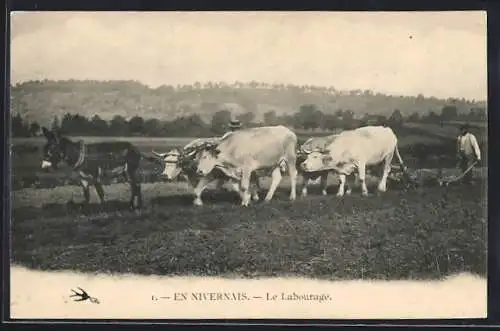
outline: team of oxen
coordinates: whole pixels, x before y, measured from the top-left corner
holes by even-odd
[[[320,178],[323,196],[327,194],[327,181],[329,173],[337,173],[340,181],[337,197],[352,193],[352,189],[347,178],[357,173],[363,195],[368,195],[366,183],[366,167],[383,164],[383,171],[378,187],[379,192],[385,192],[394,154],[396,154],[401,169],[406,173],[406,168],[398,150],[397,137],[389,127],[375,126],[368,126],[323,137],[313,137],[298,147],[296,135],[289,129],[283,126],[273,126],[247,129],[230,133],[221,138],[197,139],[181,149],[175,148],[166,153],[152,152],[163,161],[165,165],[162,175],[169,180],[174,180],[179,176],[185,176],[194,188],[194,205],[202,205],[201,194],[208,185],[215,182],[219,188],[224,182],[228,182],[233,190],[240,194],[242,206],[248,206],[250,199],[259,200],[258,193],[260,189],[259,178],[270,175],[272,179],[265,201],[271,200],[284,174],[288,174],[290,181],[290,200],[295,200],[297,177],[299,172],[304,179],[303,196],[307,195],[308,187],[312,181]]]
[[[398,140],[391,128],[382,126],[368,126],[323,137],[312,137],[299,146],[296,134],[286,127],[279,125],[244,129],[229,133],[221,137],[196,139],[182,148],[175,148],[165,153],[153,152],[154,158],[141,153],[133,144],[126,142],[103,142],[86,144],[82,141],[74,142],[56,132],[42,128],[47,141],[44,147],[42,169],[55,168],[63,161],[78,173],[84,193],[85,203],[89,203],[89,186],[94,185],[100,200],[104,204],[104,196],[101,180],[104,173],[125,177],[131,186],[131,198],[129,204],[131,208],[142,207],[142,201],[140,183],[137,174],[140,159],[145,158],[153,162],[161,161],[164,165],[162,176],[171,181],[184,177],[194,189],[194,205],[202,205],[202,194],[209,184],[214,183],[219,189],[225,184],[240,195],[242,206],[248,206],[251,200],[259,201],[260,178],[270,176],[272,180],[264,200],[271,200],[284,175],[288,175],[290,184],[290,200],[296,200],[297,179],[299,172],[304,180],[302,195],[307,195],[308,185],[320,177],[322,192],[326,196],[327,180],[329,173],[336,173],[341,181],[336,196],[352,193],[351,185],[347,179],[352,175],[357,175],[361,188],[362,195],[368,195],[366,180],[366,167],[382,165],[382,172],[377,190],[385,193],[394,153],[401,169],[406,173],[406,168],[398,150]],[[137,206],[133,201],[137,197]]]

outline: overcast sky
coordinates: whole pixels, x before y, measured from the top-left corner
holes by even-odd
[[[154,87],[164,84],[190,84],[196,81],[246,82],[253,80],[271,83],[309,84],[331,86],[339,89],[365,89],[394,94],[446,97],[461,97],[486,100],[487,90],[486,13],[477,12],[409,12],[405,13],[333,12],[146,12],[18,12],[11,15],[11,78],[13,83],[36,79],[134,79]]]

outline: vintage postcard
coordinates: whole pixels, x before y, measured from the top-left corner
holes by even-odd
[[[245,319],[386,319],[485,318],[487,311],[487,80],[486,13],[482,11],[442,12],[12,12],[11,17],[11,229],[10,318]]]

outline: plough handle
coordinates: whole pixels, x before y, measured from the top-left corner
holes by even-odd
[[[473,168],[478,162],[477,160],[473,162],[463,173],[456,177],[451,180],[445,181],[444,180],[443,184],[447,184],[455,182],[459,180],[465,176],[465,174],[466,174],[473,169]]]

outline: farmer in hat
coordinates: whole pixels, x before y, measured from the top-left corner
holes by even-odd
[[[225,133],[222,137],[223,138],[230,134],[231,133],[242,128],[241,122],[238,120],[231,120],[228,125],[229,131]]]
[[[460,126],[460,133],[457,139],[457,153],[458,165],[462,172],[466,171],[474,162],[478,162],[481,160],[481,156],[479,146],[476,138],[469,130],[469,124],[464,124]],[[472,179],[472,171],[469,171],[464,177],[464,182],[470,183]]]

